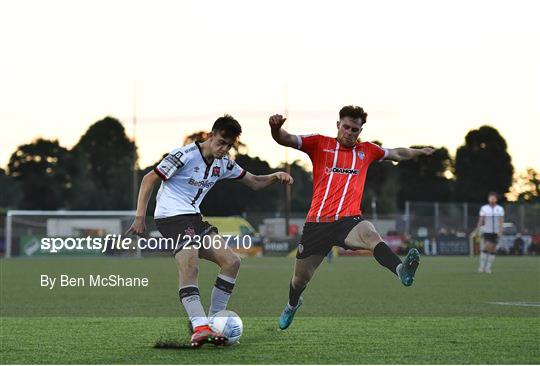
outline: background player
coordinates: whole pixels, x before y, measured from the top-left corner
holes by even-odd
[[[386,159],[396,161],[408,160],[423,155],[430,155],[434,150],[430,148],[417,149],[407,148],[384,149],[372,143],[357,141],[368,116],[359,106],[345,106],[340,110],[336,138],[316,134],[300,136],[290,134],[281,127],[286,120],[280,115],[271,115],[269,122],[273,139],[281,145],[298,149],[308,154],[313,164],[313,195],[310,209],[298,247],[294,271],[289,290],[289,300],[279,320],[280,329],[286,329],[291,323],[295,313],[302,303],[301,295],[323,258],[335,244],[348,249],[369,249],[377,261],[398,276],[405,286],[411,286],[419,260],[419,252],[415,249],[411,249],[403,262],[392,251],[383,240],[372,224],[361,217],[361,201],[368,167],[372,162]]]
[[[503,235],[504,210],[501,206],[497,204],[498,196],[496,192],[490,192],[488,196],[488,204],[481,207],[478,220],[477,229],[482,228],[483,235],[482,246],[480,256],[480,263],[478,272],[492,274],[492,269],[491,268],[495,258],[497,244],[499,239]]]
[[[226,115],[215,120],[209,139],[201,143],[195,142],[174,150],[169,154],[150,172],[144,176],[139,192],[136,217],[134,222],[128,231],[140,235],[144,234],[147,205],[155,184],[161,181],[161,185],[156,198],[155,223],[163,237],[179,241],[173,252],[179,272],[179,296],[193,327],[192,344],[198,346],[208,342],[219,344],[224,342],[223,337],[212,332],[208,325],[208,319],[201,303],[198,286],[198,259],[202,258],[216,263],[221,269],[212,291],[209,315],[225,309],[233,289],[240,265],[240,258],[220,240],[214,237],[218,232],[217,228],[202,219],[199,206],[205,196],[217,181],[223,179],[236,179],[255,190],[264,188],[275,182],[292,184],[293,180],[291,176],[283,172],[257,176],[245,171],[226,155],[241,134],[241,126],[233,117]],[[195,244],[204,242],[212,243],[211,249],[197,248]]]

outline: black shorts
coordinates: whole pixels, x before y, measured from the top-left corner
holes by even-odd
[[[494,244],[498,244],[499,237],[498,234],[494,233],[483,233],[483,240]]]
[[[333,222],[306,222],[303,231],[295,258],[300,259],[306,258],[312,255],[326,255],[334,245],[342,247],[346,249],[355,249],[345,245],[345,240],[350,231],[359,223],[364,219],[360,216],[345,217]]]
[[[175,243],[173,250],[173,255],[175,255],[187,245],[195,236],[199,236],[202,243],[203,237],[213,232],[218,233],[218,229],[206,221],[203,221],[201,214],[187,214],[183,215],[179,215],[163,218],[155,219],[156,227],[164,238],[172,238]]]

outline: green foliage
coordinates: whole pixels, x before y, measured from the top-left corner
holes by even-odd
[[[538,172],[532,168],[528,168],[525,173],[521,174],[518,184],[520,185],[522,189],[518,196],[518,200],[522,202],[540,202],[540,172]]]
[[[375,162],[369,166],[361,207],[363,213],[371,215],[374,214],[373,203],[376,203],[376,212],[380,214],[391,213],[396,207],[398,187],[397,186],[397,173],[395,168],[391,162],[386,161],[382,162]],[[374,141],[376,145],[383,146],[379,141]]]
[[[89,193],[90,199],[75,205],[79,208],[92,209],[128,209],[133,208],[132,201],[133,194],[132,189],[132,176],[133,162],[136,157],[135,146],[133,142],[129,140],[121,123],[115,118],[107,117],[91,125],[72,150],[83,168],[83,181],[80,186],[81,190]]]
[[[13,177],[6,175],[6,172],[0,168],[0,210],[8,208],[14,208],[19,207],[22,196],[21,188],[19,182],[14,179]]]
[[[396,208],[399,189],[398,182],[399,173],[394,165],[391,162],[386,161],[382,162],[374,162],[369,168],[365,184],[364,194],[362,200],[361,207],[363,214],[374,214],[373,205],[374,201],[376,205],[376,212],[379,214],[386,214],[395,212]]]
[[[296,160],[289,164],[290,173],[294,180],[294,182],[291,188],[291,206],[290,208],[291,212],[308,212],[311,204],[311,199],[313,190],[312,185],[312,173],[307,171],[301,164],[300,160]],[[285,186],[281,186],[279,190],[279,195],[277,198],[277,209],[281,211],[285,209]],[[286,171],[286,167],[285,164],[281,164],[277,170]]]
[[[469,131],[465,138],[465,144],[461,146],[457,149],[455,165],[456,185],[456,198],[461,201],[477,202],[486,200],[489,192],[494,191],[501,195],[507,193],[512,184],[512,180],[514,169],[511,162],[511,158],[507,151],[507,145],[505,139],[501,136],[497,130],[489,126],[483,126],[478,129]]]
[[[29,144],[19,146],[12,155],[8,167],[9,177],[0,177],[0,206],[33,209],[133,209],[132,173],[133,161],[136,157],[136,146],[126,135],[123,125],[115,118],[107,117],[90,126],[71,151],[59,145],[58,141],[39,139]],[[465,144],[458,149],[455,164],[455,178],[446,178],[447,172],[454,172],[454,163],[447,149],[443,147],[436,150],[432,156],[425,156],[395,165],[389,162],[375,163],[370,166],[363,196],[362,209],[365,214],[372,214],[372,201],[376,201],[378,214],[393,213],[402,208],[405,201],[483,201],[488,191],[494,190],[502,194],[508,191],[512,180],[513,167],[506,149],[506,142],[493,127],[483,126],[476,130],[472,130],[467,134]],[[222,181],[210,191],[202,205],[202,210],[208,215],[237,215],[247,211],[282,212],[285,208],[285,188],[281,185],[274,185],[256,193],[234,181]],[[303,167],[298,160],[290,164],[290,170],[295,182],[291,189],[291,212],[307,212],[311,203],[312,189],[312,174]],[[277,170],[271,168],[266,161],[240,153],[245,149],[245,145],[238,143],[234,150],[238,164],[253,174],[269,174]],[[527,173],[526,190],[518,196],[521,201],[539,201],[538,173],[531,170]],[[206,138],[207,132],[199,131],[185,137],[185,143]],[[154,164],[137,172],[137,184],[153,168]],[[155,206],[155,191],[149,203],[148,213],[152,213]],[[284,164],[278,170],[285,170]]]
[[[437,201],[442,202],[452,200],[452,181],[444,176],[445,172],[450,171],[452,167],[452,160],[447,149],[442,147],[435,150],[433,154],[429,156],[423,156],[406,161],[400,162],[397,167],[399,172],[399,204],[402,208],[405,201]],[[411,146],[414,148],[420,148],[420,146]]]
[[[46,140],[41,138],[29,144],[22,145],[11,155],[8,166],[9,175],[19,184],[23,196],[19,204],[20,208],[29,209],[56,209],[68,207],[67,199],[72,188],[73,177],[76,173],[76,165],[67,149],[59,145],[58,140]]]
[[[207,195],[201,205],[201,210],[205,215],[212,216],[238,215],[247,210],[262,211],[271,211],[275,209],[275,198],[279,193],[279,186],[273,185],[261,191],[254,191],[234,180],[223,180],[214,186]],[[271,174],[272,170],[268,163],[257,157],[251,157],[247,155],[238,154],[235,159],[236,163],[244,169],[255,175],[262,175]]]
[[[11,187],[2,191],[10,198],[1,197],[0,206],[9,205],[16,208],[33,209],[86,209],[90,210],[109,209],[128,209],[132,207],[132,169],[135,145],[127,137],[123,127],[119,121],[113,118],[108,117],[91,125],[71,151],[61,146],[57,140],[38,139],[32,143],[19,146],[12,155],[8,165],[9,181],[5,178],[0,179],[0,186],[7,184]]]

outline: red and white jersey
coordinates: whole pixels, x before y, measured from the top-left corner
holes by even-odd
[[[303,135],[297,136],[298,144],[298,149],[308,154],[313,164],[313,196],[310,209],[306,221],[311,222],[331,222],[343,217],[361,215],[361,203],[368,167],[374,161],[384,160],[388,151],[370,142],[358,142],[351,148],[343,146],[334,138],[316,134],[314,135]]]

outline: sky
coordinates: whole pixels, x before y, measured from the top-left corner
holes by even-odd
[[[346,104],[360,105],[370,114],[361,139],[381,141],[386,148],[421,144],[447,147],[453,156],[469,130],[488,124],[498,129],[505,138],[517,172],[531,166],[540,171],[540,23],[537,19],[539,5],[532,1],[242,1],[0,1],[0,167],[5,168],[14,149],[39,137],[58,139],[63,146],[72,147],[91,124],[109,115],[120,119],[139,147],[140,167],[147,167],[168,151],[181,145],[185,135],[200,130],[208,130],[217,117],[229,112],[243,125],[242,141],[247,144],[249,154],[258,156],[275,166],[286,158],[309,161],[305,154],[280,147],[271,139],[267,118],[274,113],[288,114],[288,131],[299,134],[318,133],[335,136],[339,109]]]

